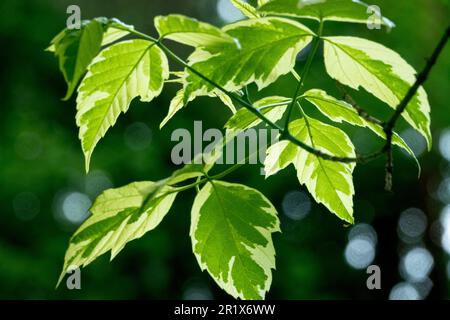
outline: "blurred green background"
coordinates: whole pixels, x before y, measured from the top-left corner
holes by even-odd
[[[75,120],[75,100],[62,101],[66,88],[55,58],[44,50],[53,36],[65,26],[67,7],[72,4],[80,5],[83,20],[98,16],[116,17],[147,33],[154,33],[153,18],[159,14],[181,13],[218,25],[240,18],[227,0],[135,0],[131,1],[3,0],[0,4],[0,102],[0,299],[157,299],[228,298],[205,273],[201,272],[192,253],[189,235],[189,217],[194,191],[181,195],[165,220],[156,230],[133,242],[110,264],[106,254],[82,271],[82,289],[69,291],[64,285],[54,290],[70,235],[86,216],[91,203],[104,188],[118,187],[137,180],[158,180],[167,176],[176,168],[171,162],[170,152],[175,143],[170,141],[171,132],[177,128],[193,129],[193,120],[204,120],[203,127],[221,128],[230,114],[217,100],[204,98],[196,101],[176,116],[161,132],[158,128],[177,87],[169,84],[161,96],[149,104],[135,103],[100,143],[93,157],[91,174],[86,175]],[[225,179],[258,188],[275,204],[280,214],[283,233],[274,236],[277,253],[277,265],[268,299],[418,299],[450,297],[450,166],[450,46],[447,46],[426,85],[432,109],[434,148],[429,154],[426,150],[424,140],[402,123],[398,130],[418,155],[424,171],[418,181],[415,163],[399,150],[395,154],[394,193],[384,192],[384,159],[358,166],[355,172],[355,228],[347,227],[321,206],[317,205],[298,183],[292,167],[265,182],[258,165],[247,166]],[[371,4],[379,5],[383,13],[398,25],[389,34],[384,30],[368,30],[365,25],[326,24],[326,34],[356,35],[380,42],[400,53],[416,69],[421,70],[450,20],[449,2],[442,0],[370,0]],[[307,88],[319,86],[338,97],[334,82],[326,76],[322,60],[318,56],[307,82]],[[382,143],[365,130],[345,127],[361,153],[378,149]],[[386,119],[392,110],[363,92],[352,92],[359,103],[374,114]],[[250,90],[255,97],[270,94],[291,96],[295,87],[291,78],[285,77],[270,89],[258,94],[253,86]],[[366,288],[366,267],[370,264],[379,264],[382,274],[382,289],[371,291]],[[186,49],[173,46],[183,57],[189,53]],[[305,61],[299,61],[296,69],[300,70]],[[307,106],[307,113],[315,114],[311,106]]]

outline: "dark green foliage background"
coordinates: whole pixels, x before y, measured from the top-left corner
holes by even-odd
[[[86,299],[181,298],[188,287],[197,286],[209,288],[214,298],[228,298],[205,273],[201,272],[192,253],[189,235],[189,215],[194,193],[189,192],[180,196],[167,218],[155,231],[132,243],[110,264],[106,255],[82,271],[82,290],[69,291],[64,287],[54,290],[69,238],[75,227],[65,227],[54,218],[55,196],[62,190],[84,191],[84,165],[75,122],[75,101],[62,102],[66,87],[53,56],[43,51],[53,36],[65,26],[67,5],[76,4],[81,5],[83,18],[102,16],[116,17],[148,33],[153,33],[153,17],[160,14],[182,13],[216,24],[222,24],[216,13],[216,0],[137,0],[133,1],[3,0],[0,4],[0,106],[0,298],[15,299],[79,298]],[[375,263],[382,268],[382,291],[368,291],[365,286],[366,272],[352,270],[346,263],[343,255],[348,229],[323,207],[314,204],[312,212],[305,220],[295,222],[281,215],[283,234],[277,234],[274,239],[277,252],[277,269],[268,299],[292,299],[353,298],[358,299],[387,298],[391,287],[401,280],[398,271],[398,255],[397,220],[400,213],[409,207],[418,207],[426,212],[430,222],[436,220],[443,205],[433,195],[445,172],[450,172],[448,163],[440,157],[437,146],[440,131],[450,125],[449,91],[450,87],[450,47],[448,45],[426,85],[430,97],[435,145],[432,152],[420,157],[424,172],[418,182],[415,164],[401,153],[396,151],[396,169],[393,195],[383,191],[383,160],[359,167],[355,171],[356,203],[355,217],[357,222],[370,222],[378,232],[379,242]],[[158,180],[167,176],[175,169],[170,160],[170,133],[181,126],[192,130],[193,120],[204,120],[204,127],[221,127],[229,115],[228,110],[213,99],[200,99],[179,114],[160,132],[158,127],[177,88],[170,84],[158,99],[149,104],[133,103],[130,110],[106,136],[94,153],[92,167],[108,173],[116,187],[138,180]],[[384,31],[370,31],[363,25],[327,24],[325,34],[359,35],[380,42],[397,51],[417,69],[421,69],[449,21],[450,13],[448,1],[434,0],[370,0],[382,8],[382,13],[396,22],[397,28],[387,35]],[[247,166],[226,180],[245,183],[262,191],[281,212],[281,202],[285,193],[300,188],[292,168],[265,182],[257,166]],[[449,257],[426,236],[424,241],[436,260],[431,278],[434,284],[429,298],[450,298],[450,290],[445,268]],[[137,121],[146,123],[152,130],[152,144],[143,151],[131,151],[124,142],[124,134],[128,126]],[[22,192],[33,192],[40,200],[40,213],[31,220],[23,221],[14,214],[13,199]],[[322,60],[317,60],[306,87],[320,86],[333,94],[338,94],[333,82],[325,74]],[[361,152],[375,150],[379,145],[368,132],[349,130]],[[363,92],[356,95],[362,106],[385,119],[388,115],[386,107]],[[292,95],[294,88],[287,77],[262,94]],[[30,160],[20,157],[21,150],[38,150],[38,156]],[[29,139],[29,132],[39,140]]]

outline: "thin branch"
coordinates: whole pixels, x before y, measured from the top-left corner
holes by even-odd
[[[385,146],[380,150],[374,153],[366,155],[358,155],[355,157],[338,157],[318,150],[293,137],[286,128],[282,128],[277,124],[273,122],[269,119],[250,103],[246,101],[239,95],[233,92],[230,92],[204,75],[193,68],[162,43],[162,39],[156,39],[143,33],[125,27],[121,25],[117,25],[116,27],[149,40],[153,42],[178,63],[202,79],[229,96],[233,100],[246,108],[269,126],[280,131],[282,138],[302,148],[312,154],[325,160],[346,163],[355,163],[353,162],[365,163],[373,160],[386,153],[390,160],[389,163],[392,163],[392,159],[389,155],[392,151],[392,142],[393,130],[398,119],[421,85],[426,81],[431,70],[449,38],[450,30],[450,26],[447,30],[424,70],[419,75],[415,84],[410,89],[405,97],[396,109],[396,112],[384,127],[387,141]],[[295,104],[297,95],[303,83],[299,83],[296,93],[291,101],[291,105]],[[393,167],[388,164],[391,169]]]
[[[372,116],[366,111],[356,103],[356,102],[353,98],[347,91],[343,85],[338,81],[336,81],[337,88],[338,88],[342,95],[344,100],[352,106],[362,118],[369,122],[379,125],[384,126],[384,122]]]
[[[411,87],[406,95],[396,109],[396,111],[387,124],[386,129],[391,130],[395,128],[396,123],[401,115],[405,110],[410,102],[413,98],[418,90],[426,81],[432,69],[436,63],[438,58],[442,52],[450,36],[450,24],[437,46],[422,72],[418,75],[416,81],[412,87]]]
[[[406,109],[409,103],[414,97],[419,89],[427,80],[431,71],[449,39],[450,35],[450,26],[448,26],[446,32],[444,33],[437,46],[422,72],[418,75],[416,80],[396,109],[395,113],[391,117],[384,127],[387,141],[384,150],[387,156],[386,173],[386,182],[385,189],[390,192],[392,189],[393,161],[392,148],[392,143],[393,131],[399,118]]]

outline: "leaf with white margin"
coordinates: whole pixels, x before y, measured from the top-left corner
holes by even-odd
[[[111,26],[110,25],[104,34],[102,42],[102,46],[105,46],[117,41],[128,35],[129,35],[129,31],[125,31]],[[131,28],[133,28],[132,25]]]
[[[344,163],[325,160],[312,154],[288,141],[281,141],[271,146],[267,151],[265,166],[266,177],[270,176],[292,164],[296,167],[298,181],[305,186],[317,202],[322,204],[344,221],[353,224],[353,202],[354,188],[352,176],[355,165],[354,163]],[[355,157],[355,151],[352,142],[342,130],[308,117],[306,123],[305,118],[296,120],[290,123],[290,133],[298,140],[323,152],[342,157]]]
[[[182,109],[185,105],[184,100],[183,102],[184,96],[184,90],[182,89],[176,93],[175,97],[171,100],[168,113],[165,118],[164,118],[160,124],[160,129],[161,129],[174,117],[176,113]]]
[[[273,122],[280,120],[283,116],[291,100],[292,99],[284,97],[278,96],[269,96],[271,97],[266,97],[253,103],[253,107],[257,109],[266,117]],[[241,108],[229,119],[225,125],[225,128],[230,130],[237,131],[243,131],[255,126],[256,126],[263,121],[253,113],[246,108]]]
[[[325,37],[324,53],[326,69],[331,77],[352,88],[357,90],[361,87],[394,109],[398,106],[416,80],[416,71],[397,53],[380,44],[364,39],[353,37]],[[424,136],[430,150],[432,143],[432,139],[430,127],[430,107],[425,89],[421,86],[418,91],[402,114],[403,118],[414,128]]]
[[[302,97],[311,103],[324,115],[331,120],[338,123],[345,122],[356,126],[368,128],[378,136],[386,140],[386,135],[381,125],[370,122],[361,117],[358,113],[349,103],[335,98],[327,94],[325,91],[317,89],[311,89],[303,94]],[[392,139],[393,144],[405,150],[415,160],[420,172],[421,168],[420,164],[414,153],[404,140],[398,134],[394,132]]]
[[[130,40],[115,44],[102,51],[94,60],[89,69],[78,90],[76,120],[80,130],[79,136],[82,143],[82,147],[86,160],[86,168],[88,172],[91,155],[97,143],[116,122],[120,114],[127,111],[132,100],[139,95],[141,101],[146,102],[150,101],[161,93],[165,80],[169,75],[167,58],[160,48],[150,41],[142,40]]]
[[[243,0],[231,0],[231,3],[238,9],[248,18],[252,19],[255,18],[259,18],[259,14],[257,12],[256,8],[255,8],[251,5]]]
[[[280,232],[278,216],[276,210],[267,198],[258,191],[246,186],[219,181],[211,181],[205,185],[197,195],[192,208],[190,234],[192,241],[193,251],[202,270],[207,270],[219,286],[235,298],[246,299],[263,299],[271,284],[272,278],[271,270],[275,268],[275,252],[271,236],[275,232]]]
[[[80,227],[71,238],[65,257],[63,269],[58,282],[58,285],[71,266],[84,267],[106,252],[111,251],[111,261],[123,249],[128,242],[140,238],[146,233],[156,228],[171,208],[177,194],[171,187],[166,186],[164,182],[135,182],[120,188],[106,190],[98,197],[90,210],[92,214]]]
[[[84,21],[81,28],[72,30],[66,29],[61,32],[52,40],[51,45],[46,51],[54,52],[59,61],[59,67],[68,86],[66,94],[63,100],[68,100],[72,95],[81,79],[86,72],[89,65],[100,51],[105,27],[103,19],[95,19],[90,21]]]
[[[281,76],[291,72],[295,65],[297,54],[309,44],[313,38],[314,33],[302,24],[288,19],[270,17],[247,20],[228,25],[223,30],[241,44],[239,48],[233,45],[222,46],[221,48],[209,48],[197,49],[189,58],[189,62],[192,68],[220,86],[231,92],[236,91],[248,84],[255,82],[260,90],[274,82]],[[212,91],[215,87],[192,72],[187,70],[185,89],[185,101],[192,95],[204,95]]]
[[[185,16],[172,14],[167,16],[157,16],[154,20],[155,26],[161,38],[165,38],[187,45],[195,47],[216,47],[225,44],[229,44],[236,45],[233,38],[220,29],[207,23],[198,21],[198,20]]]
[[[332,21],[367,24],[371,22],[375,14],[366,3],[358,0],[273,0],[261,6],[257,11],[269,14],[273,14],[286,15],[295,17],[311,19],[319,21]],[[395,23],[384,17],[377,17],[381,25],[385,26],[389,29],[395,27]]]
[[[194,100],[196,96],[191,95],[188,99],[187,103],[184,102],[184,89],[180,89],[176,94],[174,98],[170,102],[168,114],[165,117],[160,124],[160,129],[164,127],[174,116],[190,102]],[[227,106],[233,114],[236,113],[236,109],[230,97],[218,89],[216,89],[207,95],[210,97],[216,97],[220,99],[225,106]]]
[[[104,34],[103,37],[102,46],[105,46],[113,43],[120,39],[130,34],[130,30],[135,30],[134,26],[125,23],[116,18],[112,18],[108,20],[107,29]]]

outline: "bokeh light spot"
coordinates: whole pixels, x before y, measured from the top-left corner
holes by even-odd
[[[311,210],[311,201],[308,195],[303,192],[297,191],[292,191],[287,193],[284,198],[282,202],[282,206],[283,212],[286,216],[293,220],[297,221],[301,220],[307,216]]]
[[[450,129],[444,129],[440,136],[439,143],[439,150],[441,154],[446,160],[450,161]]]
[[[378,239],[377,233],[371,225],[363,223],[353,226],[348,235],[348,240],[350,241],[354,239],[364,239],[369,240],[372,245],[372,246],[376,246]]]
[[[113,187],[113,183],[108,175],[102,171],[98,170],[95,170],[90,172],[85,178],[85,190],[88,195],[92,198],[96,198],[99,194],[105,190]]]
[[[426,229],[427,225],[427,218],[425,214],[422,210],[415,208],[410,208],[401,213],[398,223],[398,234],[401,239],[407,243],[413,243],[419,240],[423,235]]]
[[[64,198],[62,202],[62,209],[63,217],[69,222],[77,225],[82,223],[86,219],[88,215],[88,211],[91,206],[91,202],[88,196],[82,193],[77,192],[68,193]]]
[[[375,248],[373,244],[369,239],[365,238],[361,238],[357,237],[349,241],[345,250],[345,257],[348,264],[352,267],[356,269],[363,269],[370,265],[374,259],[375,255]]]
[[[245,18],[243,14],[235,7],[233,5],[230,0],[218,0],[217,7],[217,12],[220,18],[226,23],[231,23],[242,19]]]
[[[401,263],[400,272],[405,279],[415,282],[420,282],[427,278],[433,268],[434,262],[433,256],[431,254],[426,248],[416,247],[407,252],[405,256],[402,259]]]
[[[390,300],[419,300],[420,296],[418,290],[412,285],[408,283],[403,282],[394,286],[391,290],[389,297]]]

